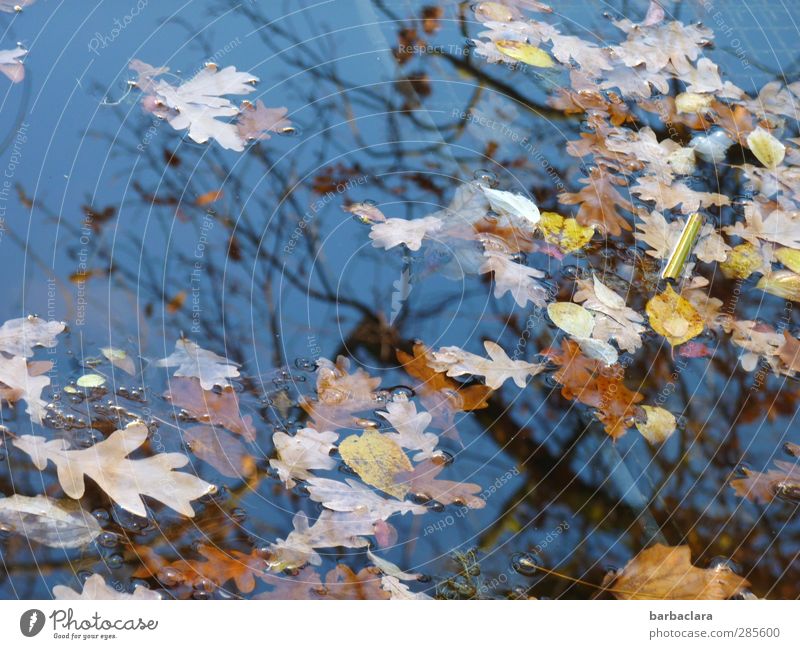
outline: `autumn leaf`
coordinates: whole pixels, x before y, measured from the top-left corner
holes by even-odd
[[[0,71],[13,83],[18,83],[24,80],[25,76],[25,68],[20,58],[27,54],[27,50],[19,47],[9,50],[0,50]]]
[[[636,412],[635,405],[645,398],[639,393],[628,389],[623,383],[624,373],[620,365],[606,366],[600,361],[586,357],[577,343],[571,340],[563,339],[561,345],[561,349],[552,348],[545,351],[545,355],[553,362],[559,366],[553,376],[562,386],[561,395],[568,400],[576,400],[583,404],[596,409],[597,419],[603,423],[606,431],[614,440],[622,436],[635,417]]]
[[[195,515],[190,501],[212,493],[216,487],[191,474],[173,471],[188,464],[189,459],[181,453],[164,453],[142,459],[132,460],[126,457],[146,442],[148,434],[148,428],[141,422],[135,422],[115,432],[108,438],[87,449],[69,450],[67,440],[59,439],[48,441],[42,436],[23,435],[13,441],[14,446],[27,453],[40,471],[44,471],[50,460],[56,465],[60,484],[69,498],[80,499],[85,491],[85,476],[89,477],[122,508],[138,516],[146,516],[147,512],[141,497],[146,495],[189,517]]]
[[[269,133],[281,133],[289,131],[293,128],[291,122],[286,116],[288,112],[287,107],[267,108],[262,100],[257,100],[254,106],[248,103],[243,106],[236,125],[240,137],[246,141],[257,140],[266,140],[270,138]]]
[[[223,475],[227,477],[240,479],[252,475],[256,470],[255,459],[248,452],[245,446],[236,438],[225,431],[207,426],[194,426],[181,431],[184,440],[188,448],[194,455],[210,465]]]
[[[574,252],[584,247],[591,240],[595,233],[595,226],[582,226],[573,218],[566,218],[554,212],[542,212],[538,227],[547,242],[555,244],[565,253]]]
[[[226,358],[220,356],[199,346],[194,342],[181,338],[175,343],[175,351],[169,356],[156,362],[157,367],[178,367],[173,376],[180,377],[198,378],[203,389],[210,390],[216,385],[225,387],[229,385],[228,378],[239,376],[239,371],[236,364],[232,363]]]
[[[455,504],[464,505],[473,509],[479,509],[484,507],[486,503],[479,495],[482,491],[481,486],[477,484],[438,479],[436,478],[446,466],[442,460],[436,458],[420,463],[414,468],[396,475],[400,489],[405,493],[409,491],[420,497],[436,501],[444,505]]]
[[[378,411],[377,414],[387,420],[397,432],[385,434],[403,448],[419,452],[413,457],[413,461],[421,461],[431,456],[439,441],[438,435],[426,431],[432,420],[430,413],[424,412],[418,412],[414,403],[410,401],[396,399],[387,403],[385,411]]]
[[[338,434],[328,431],[319,432],[311,428],[302,428],[293,437],[280,430],[273,435],[273,442],[279,458],[270,460],[270,466],[277,471],[279,477],[289,489],[294,487],[297,480],[309,480],[312,476],[311,469],[333,469],[337,463],[330,455],[335,448],[334,444],[338,439]]]
[[[55,347],[58,343],[56,336],[65,330],[65,323],[56,321],[47,321],[35,316],[7,320],[0,328],[0,351],[13,356],[19,356],[27,358],[33,355],[35,346],[47,347]]]
[[[241,436],[249,442],[255,441],[256,431],[250,415],[242,416],[236,392],[232,388],[227,387],[218,392],[203,389],[200,380],[193,378],[177,378],[170,382],[169,390],[163,395],[168,398],[175,407],[183,409],[192,417],[200,422],[221,426]]]
[[[566,193],[559,194],[558,199],[561,204],[568,205],[581,205],[575,218],[580,225],[587,226],[597,225],[610,235],[619,236],[623,230],[632,230],[631,226],[625,217],[620,214],[619,210],[633,211],[633,207],[629,200],[623,197],[615,187],[628,184],[624,180],[599,167],[594,167],[588,177],[580,181],[587,186],[576,193]]]
[[[797,460],[800,456],[800,446],[788,442],[786,449],[795,459],[794,461],[774,460],[775,468],[763,473],[746,468],[742,469],[745,477],[732,480],[730,484],[737,496],[743,497],[756,503],[769,503],[776,497],[782,498],[796,502],[800,502],[800,465]]]
[[[417,380],[415,387],[428,411],[432,413],[434,420],[439,419],[449,423],[453,411],[472,411],[488,407],[487,399],[493,391],[488,386],[482,385],[465,386],[446,376],[445,372],[438,372],[430,367],[428,359],[429,355],[428,350],[423,343],[415,343],[412,355],[400,350],[396,351],[397,358],[406,373]]]
[[[624,568],[604,583],[604,588],[609,589],[617,599],[634,600],[658,600],[662,599],[683,600],[722,600],[730,598],[749,586],[747,580],[726,569],[701,569],[691,565],[691,552],[689,546],[668,546],[657,544],[644,550],[626,564]]]
[[[43,495],[32,497],[15,494],[9,497],[0,498],[0,522],[5,530],[22,535],[27,539],[53,548],[75,548],[88,544],[100,535],[103,531],[97,520],[92,514],[81,509],[79,505],[71,501],[58,501]]]
[[[703,320],[691,303],[679,295],[672,289],[671,285],[667,285],[663,293],[655,296],[648,301],[646,308],[651,327],[658,333],[666,338],[672,347],[684,343],[703,332],[704,326]]]
[[[371,429],[367,429],[360,436],[352,435],[344,439],[339,446],[339,452],[344,460],[359,476],[364,482],[400,499],[404,497],[407,492],[407,488],[395,482],[397,474],[412,469],[410,461],[397,443],[389,437]]]
[[[676,419],[674,415],[663,408],[644,405],[641,407],[645,414],[645,419],[641,421],[637,419],[636,424],[638,431],[652,444],[658,444],[662,443],[672,435],[676,429]]]
[[[42,396],[42,392],[50,383],[50,377],[42,375],[53,367],[52,361],[41,361],[36,364],[29,364],[24,357],[16,356],[9,358],[0,354],[0,399],[10,402],[24,400],[27,405],[26,411],[34,423],[41,424],[46,413],[46,403]]]
[[[500,52],[510,58],[532,66],[543,68],[549,68],[554,66],[552,59],[547,53],[539,48],[527,43],[509,40],[496,40],[495,45]]]
[[[156,81],[155,77],[164,74],[165,68],[149,68],[143,75],[141,62],[132,62],[132,68],[140,74],[139,86],[147,93],[143,100],[144,108],[165,119],[176,130],[187,130],[188,137],[198,143],[204,143],[213,138],[224,148],[243,152],[244,141],[235,123],[225,119],[237,116],[240,110],[224,95],[242,95],[252,93],[255,89],[252,84],[259,80],[251,74],[237,71],[232,65],[219,70],[215,64],[208,64],[192,78],[177,86],[172,85],[161,79]]]
[[[785,146],[770,133],[761,128],[757,128],[748,134],[746,139],[748,147],[762,164],[769,169],[775,169],[783,160],[785,156],[786,150]]]
[[[83,584],[81,593],[65,585],[57,585],[53,587],[53,595],[56,600],[162,600],[161,594],[142,585],[137,585],[132,594],[122,591],[107,585],[103,577],[98,574],[92,574]]]
[[[444,347],[429,353],[428,360],[429,367],[438,372],[444,372],[450,377],[457,377],[465,375],[483,376],[487,386],[495,390],[501,388],[507,379],[512,379],[519,388],[525,388],[528,376],[534,376],[543,370],[543,365],[519,360],[512,360],[498,344],[491,341],[484,341],[484,348],[489,355],[489,359],[470,353],[456,346]]]
[[[373,246],[387,250],[399,245],[405,245],[409,250],[416,251],[420,249],[425,238],[441,230],[443,224],[441,220],[434,216],[428,216],[420,219],[410,220],[395,218],[389,218],[382,222],[373,223],[369,236],[373,241]]]

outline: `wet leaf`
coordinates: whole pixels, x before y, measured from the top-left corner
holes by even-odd
[[[750,242],[746,242],[733,247],[730,251],[726,260],[720,264],[720,268],[725,276],[729,278],[746,279],[764,265],[764,260],[758,248]],[[787,248],[782,250],[791,250]]]
[[[127,352],[124,350],[111,347],[100,348],[102,355],[115,366],[131,375],[136,375],[136,370],[134,360],[128,356]]]
[[[732,480],[730,484],[737,496],[743,497],[756,503],[768,503],[776,497],[782,498],[795,502],[800,502],[800,465],[797,460],[800,456],[800,446],[789,443],[787,447],[788,452],[795,457],[795,461],[778,460],[774,461],[775,468],[764,473],[745,468],[743,470],[745,477]]]
[[[538,226],[543,235],[545,240],[556,245],[565,253],[573,252],[582,248],[591,240],[595,233],[595,226],[582,226],[573,218],[566,218],[554,212],[542,212]]]
[[[360,436],[352,435],[344,439],[339,446],[339,452],[344,460],[359,476],[363,481],[401,500],[409,488],[396,482],[396,477],[399,473],[412,470],[412,466],[407,457],[398,444],[387,436],[367,428]]]
[[[779,270],[762,277],[755,286],[766,292],[788,300],[800,302],[800,275],[787,270]]]
[[[14,446],[27,453],[40,471],[45,471],[50,460],[57,466],[59,482],[69,498],[79,499],[84,495],[85,487],[84,480],[87,475],[113,500],[124,509],[138,516],[148,515],[141,497],[146,495],[189,517],[195,515],[190,501],[212,493],[215,487],[193,475],[172,470],[185,466],[190,461],[185,455],[178,453],[164,453],[137,460],[126,459],[128,455],[145,443],[148,435],[148,428],[142,422],[135,422],[115,432],[108,438],[87,449],[70,450],[65,439],[49,440],[41,436],[23,435],[13,441]]]
[[[461,504],[473,509],[479,509],[484,507],[486,503],[479,495],[482,491],[481,486],[473,483],[465,483],[454,481],[437,479],[437,477],[445,467],[444,463],[435,459],[431,459],[421,463],[406,472],[397,475],[398,485],[405,493],[410,491],[416,495],[425,497],[445,505],[454,504]]]
[[[665,337],[672,346],[676,346],[686,342],[704,331],[704,324],[702,318],[692,304],[675,292],[669,284],[664,292],[651,298],[646,305],[646,309],[650,322],[651,327],[658,333]]]
[[[169,356],[156,362],[157,367],[178,367],[173,376],[182,377],[198,378],[203,389],[210,390],[216,385],[223,386],[229,386],[228,378],[239,376],[239,371],[236,364],[210,351],[204,349],[193,342],[185,339],[179,339],[176,343],[174,352]]]
[[[57,585],[53,587],[53,595],[56,600],[162,600],[161,594],[141,585],[137,585],[132,594],[124,591],[120,591],[107,585],[103,577],[98,574],[92,574],[83,584],[81,593],[65,585]]]
[[[524,42],[509,40],[496,40],[495,45],[500,52],[510,58],[532,66],[543,68],[550,68],[555,65],[549,54],[539,48]]]
[[[783,160],[785,156],[786,150],[785,146],[770,133],[759,127],[749,133],[746,140],[749,148],[760,162],[769,169],[775,169]]]
[[[726,569],[700,569],[691,564],[691,552],[689,546],[677,546],[673,547],[657,544],[642,551],[605,585],[617,599],[634,600],[658,600],[662,599],[683,600],[722,600],[730,598],[748,586],[747,580]]]
[[[484,341],[484,347],[490,358],[488,359],[475,355],[455,346],[444,347],[429,354],[429,366],[437,372],[444,372],[451,377],[457,377],[465,375],[483,376],[487,386],[493,389],[499,389],[508,379],[512,379],[519,388],[525,388],[528,376],[534,376],[544,369],[542,365],[519,360],[512,360],[499,345],[491,341]]]
[[[75,548],[88,544],[101,534],[103,530],[93,515],[83,510],[73,501],[58,501],[43,495],[31,497],[16,494],[9,497],[0,499],[0,523],[6,529],[22,535],[27,539],[53,548]]]
[[[56,336],[64,330],[66,326],[63,322],[53,321],[47,321],[35,316],[6,320],[0,328],[0,351],[13,356],[19,356],[27,358],[34,354],[34,348],[38,346],[53,348],[58,343]]]
[[[245,478],[255,473],[256,467],[255,459],[248,453],[246,447],[236,438],[225,431],[207,426],[196,426],[182,430],[183,438],[189,449],[194,455],[210,465],[223,475],[232,478]]]
[[[311,470],[316,469],[328,470],[336,467],[336,460],[329,455],[335,448],[334,444],[338,439],[338,434],[330,431],[319,432],[311,428],[302,428],[293,437],[282,431],[276,432],[273,436],[273,442],[279,458],[270,460],[270,466],[278,472],[278,476],[288,488],[294,487],[297,480],[307,480],[312,477]]]
[[[587,309],[577,304],[566,302],[556,302],[548,305],[547,312],[554,324],[564,331],[572,336],[579,338],[586,338],[590,337],[594,326],[594,317]]]
[[[645,411],[646,418],[643,422],[637,419],[636,426],[640,433],[652,444],[661,444],[675,432],[676,428],[676,419],[674,415],[663,408],[644,405],[640,407]]]
[[[177,378],[170,382],[170,389],[165,395],[176,408],[181,408],[198,421],[224,427],[241,436],[249,442],[255,441],[256,430],[254,426],[250,415],[242,416],[237,393],[230,387],[225,388],[218,392],[211,390],[204,390],[199,380],[194,378]]]

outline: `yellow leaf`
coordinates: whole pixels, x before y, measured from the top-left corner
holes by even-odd
[[[550,56],[544,51],[539,48],[520,41],[508,40],[499,40],[494,43],[498,50],[503,54],[513,59],[536,67],[547,68],[553,67],[554,63]]]
[[[775,257],[785,266],[790,270],[796,273],[800,273],[800,251],[784,247],[775,251]]]
[[[800,275],[787,270],[780,270],[763,277],[757,283],[756,287],[764,291],[782,298],[793,301],[800,302]]]
[[[563,252],[568,253],[575,251],[585,246],[591,239],[595,232],[594,226],[582,226],[573,218],[565,218],[556,212],[542,212],[537,225],[546,241],[558,246]]]
[[[726,260],[720,264],[720,269],[727,278],[732,278],[745,279],[761,267],[764,261],[757,247],[751,243],[747,242],[736,246],[729,252]]]
[[[689,92],[683,92],[675,97],[675,107],[679,113],[694,113],[704,111],[710,107],[714,99],[713,95],[707,94],[701,94]]]
[[[752,131],[747,137],[747,144],[750,149],[758,160],[767,168],[773,169],[783,161],[785,154],[785,146],[767,131],[759,127]]]
[[[594,317],[589,311],[580,305],[569,302],[557,302],[549,304],[547,308],[548,314],[551,319],[560,329],[573,336],[579,338],[586,338],[590,337],[594,324]]]
[[[652,444],[658,444],[663,442],[676,430],[676,419],[673,414],[663,408],[644,405],[640,407],[646,412],[646,421],[642,422],[637,421],[636,426],[645,439]]]
[[[701,333],[704,328],[703,319],[690,302],[678,295],[669,284],[664,292],[651,298],[646,305],[646,311],[650,320],[651,327],[658,333],[665,337],[672,346],[677,346],[691,339]]]
[[[399,445],[390,438],[371,429],[367,429],[361,436],[352,435],[345,439],[339,446],[339,452],[344,460],[359,476],[364,482],[400,499],[404,498],[408,490],[408,484],[397,484],[396,477],[398,473],[414,470],[411,463]]]

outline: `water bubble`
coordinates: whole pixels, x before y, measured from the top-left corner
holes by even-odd
[[[317,367],[317,363],[312,359],[304,357],[300,357],[295,359],[295,367],[301,371],[312,372],[316,371]]]
[[[94,510],[93,509],[92,514],[98,522],[103,523],[108,522],[109,518],[109,514],[108,511],[102,508],[98,508]]]
[[[119,554],[113,554],[106,559],[106,565],[111,569],[117,569],[121,568],[124,564],[123,557]]]
[[[579,279],[581,275],[581,269],[576,265],[571,264],[567,264],[562,267],[560,272],[562,276],[566,279],[573,280]]]
[[[151,528],[152,524],[151,520],[147,517],[141,517],[131,513],[117,505],[113,505],[111,512],[113,519],[123,528],[136,533],[141,533]]]
[[[98,536],[97,541],[100,546],[107,548],[111,548],[116,547],[119,541],[118,535],[112,532],[103,532]]]
[[[236,507],[231,510],[230,515],[231,519],[238,523],[242,523],[247,519],[248,515],[246,511],[242,508]]]
[[[476,170],[473,175],[475,181],[490,188],[495,188],[498,184],[498,180],[496,174],[488,170],[480,168]]]
[[[414,390],[408,386],[400,385],[390,389],[392,401],[407,401],[413,398],[416,394]]]
[[[514,571],[525,576],[532,576],[538,571],[541,566],[541,563],[537,556],[529,552],[525,552],[521,553],[515,553],[511,558],[511,566]]]
[[[432,454],[432,458],[437,464],[450,465],[454,463],[455,459],[452,453],[441,449],[436,451]]]
[[[723,571],[738,574],[742,571],[739,565],[729,558],[724,556],[716,556],[709,561],[708,568],[717,571]]]
[[[444,511],[445,507],[443,504],[437,501],[428,501],[428,507],[431,511],[439,513]]]
[[[381,422],[377,420],[366,418],[358,418],[354,420],[355,426],[365,429],[369,428],[376,429],[381,428]]]

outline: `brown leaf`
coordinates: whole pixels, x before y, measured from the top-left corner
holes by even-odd
[[[630,390],[623,384],[624,372],[622,366],[617,364],[606,367],[602,362],[584,356],[578,344],[571,340],[563,339],[561,350],[553,348],[546,350],[545,355],[560,367],[553,376],[562,386],[561,393],[565,398],[578,401],[597,410],[597,417],[604,424],[606,432],[615,440],[624,434],[627,428],[633,423],[636,413],[635,405],[644,399],[643,394]]]
[[[232,478],[242,478],[253,474],[256,468],[255,461],[244,446],[238,439],[221,429],[215,429],[209,426],[195,426],[182,431],[183,437],[190,451],[196,456],[209,464],[223,475]]]
[[[242,416],[240,412],[238,398],[236,392],[231,387],[223,388],[220,393],[210,390],[203,390],[198,379],[192,378],[175,378],[170,383],[170,390],[163,395],[170,399],[175,406],[183,409],[200,422],[221,426],[243,437],[249,442],[255,441],[256,431],[250,415]]]
[[[419,381],[414,387],[420,394],[421,400],[437,422],[452,423],[452,412],[477,410],[488,407],[487,399],[493,391],[486,385],[465,386],[451,378],[447,377],[445,372],[437,372],[428,365],[428,356],[430,351],[423,343],[415,343],[412,355],[397,349],[397,357],[405,372]]]
[[[730,484],[738,496],[746,498],[756,503],[767,503],[771,501],[777,496],[785,498],[796,502],[800,501],[800,469],[799,460],[792,461],[775,460],[775,468],[765,473],[744,469],[745,477],[732,480]],[[787,451],[796,458],[800,458],[800,446],[790,443],[785,446]]]
[[[726,569],[700,569],[691,564],[691,552],[689,546],[668,546],[657,544],[644,550],[627,563],[625,567],[604,584],[617,599],[634,600],[656,600],[663,599],[686,600],[721,600],[728,599],[750,585],[747,580]]]
[[[178,559],[170,563],[150,548],[145,547],[137,548],[142,564],[132,575],[139,578],[155,577],[167,585],[184,584],[193,588],[205,580],[211,581],[214,587],[218,588],[233,580],[239,592],[250,593],[255,587],[255,577],[264,575],[266,565],[264,560],[254,551],[248,554],[235,550],[225,550],[206,544],[200,544],[196,550],[204,560],[188,559]]]
[[[444,505],[453,504],[462,504],[474,509],[484,508],[486,502],[478,494],[482,490],[479,484],[435,479],[445,467],[445,463],[437,459],[431,459],[418,464],[412,471],[398,474],[397,479],[401,481],[406,490],[439,502]]]
[[[559,202],[566,205],[580,205],[579,211],[575,217],[579,224],[586,226],[595,224],[603,229],[609,234],[616,236],[621,235],[622,231],[632,229],[626,218],[619,213],[618,208],[632,212],[633,207],[631,203],[619,193],[615,186],[626,185],[626,181],[622,178],[615,176],[601,167],[595,167],[590,173],[589,177],[580,181],[587,186],[576,193],[563,193],[558,196]]]

